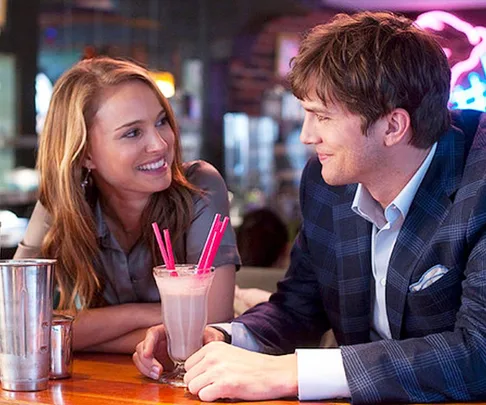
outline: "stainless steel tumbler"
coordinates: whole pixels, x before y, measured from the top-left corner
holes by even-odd
[[[25,259],[21,260],[0,260],[0,359],[1,387],[6,390],[15,391],[36,391],[46,389],[49,377],[50,359],[50,333],[51,329],[53,272],[56,260],[40,259]]]
[[[72,373],[73,360],[72,339],[72,324],[75,317],[67,315],[54,314],[52,319],[51,334],[51,354],[50,377],[52,379],[61,379],[71,377]]]

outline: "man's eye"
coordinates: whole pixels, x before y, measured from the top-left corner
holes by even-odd
[[[329,119],[327,116],[324,116],[316,114],[316,117],[319,122],[325,121]]]

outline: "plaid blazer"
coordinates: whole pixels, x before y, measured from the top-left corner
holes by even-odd
[[[416,195],[397,239],[389,264],[386,289],[387,314],[393,339],[370,342],[371,309],[373,293],[373,281],[371,265],[371,224],[353,212],[351,206],[357,185],[334,187],[326,185],[321,176],[321,166],[317,158],[311,158],[303,172],[300,195],[303,225],[293,247],[289,269],[269,302],[259,305],[238,318],[265,346],[269,353],[290,353],[297,347],[316,346],[323,331],[332,328],[341,348],[346,375],[354,403],[465,401],[486,399],[486,114],[466,111],[453,113],[453,126],[440,140],[434,158]],[[418,281],[427,270],[439,263],[450,270],[440,279],[422,291],[410,292],[409,286]]]

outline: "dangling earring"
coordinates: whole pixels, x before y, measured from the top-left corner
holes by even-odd
[[[88,168],[85,176],[81,183],[81,187],[83,191],[83,193],[86,193],[86,189],[89,184],[89,178],[91,174],[91,170],[92,169]]]

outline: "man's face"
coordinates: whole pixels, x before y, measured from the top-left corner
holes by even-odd
[[[348,111],[341,105],[329,102],[326,106],[316,96],[300,101],[306,112],[300,139],[302,143],[314,146],[318,157],[322,165],[322,177],[327,184],[335,186],[356,183],[375,183],[380,173],[380,161],[382,160],[385,148],[380,130],[383,126],[378,122],[372,125],[366,136],[361,129],[362,122],[361,117]]]

